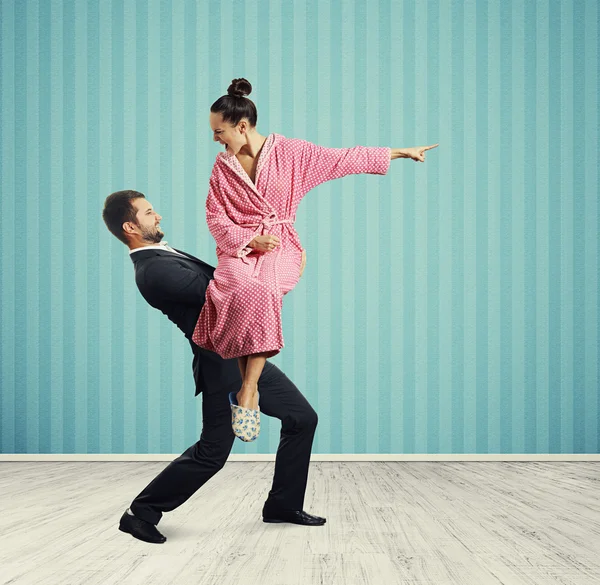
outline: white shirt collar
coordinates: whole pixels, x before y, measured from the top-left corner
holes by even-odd
[[[129,251],[130,255],[138,251],[145,250],[153,249],[157,249],[165,251],[171,251],[179,255],[183,255],[176,251],[177,250],[169,249],[167,247],[167,242],[161,242],[160,244],[144,246]]]

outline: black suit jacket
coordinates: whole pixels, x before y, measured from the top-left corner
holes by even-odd
[[[191,340],[205,297],[206,288],[213,276],[215,268],[195,257],[178,250],[183,256],[162,249],[141,249],[130,254],[134,265],[136,283],[141,294],[150,305],[164,313],[184,334],[189,341],[194,355],[193,364],[193,371],[196,388],[196,395],[205,390],[212,391],[220,389],[237,381],[242,382],[236,358],[224,360],[217,354],[199,347]],[[263,371],[265,373],[274,366],[267,363]]]

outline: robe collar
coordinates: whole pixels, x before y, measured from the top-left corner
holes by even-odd
[[[262,198],[262,194],[258,191],[256,186],[259,176],[261,170],[265,164],[274,148],[284,137],[275,133],[271,133],[267,137],[259,156],[254,183],[252,181],[237,158],[233,153],[221,152],[218,154],[218,158],[246,183],[254,192]]]

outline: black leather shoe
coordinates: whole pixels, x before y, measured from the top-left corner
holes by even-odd
[[[163,543],[167,540],[166,537],[159,532],[155,525],[129,514],[128,514],[126,510],[120,520],[119,526],[119,530],[130,534],[137,539],[150,543]]]
[[[326,519],[321,517],[315,516],[299,510],[290,510],[288,511],[281,511],[274,513],[269,512],[266,514],[263,513],[263,521],[267,523],[281,523],[285,522],[307,526],[321,526],[326,523]]]

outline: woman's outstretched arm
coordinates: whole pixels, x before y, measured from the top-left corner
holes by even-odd
[[[438,145],[406,148],[368,147],[358,146],[350,148],[328,148],[316,145],[306,141],[294,140],[301,148],[302,156],[298,159],[299,171],[302,178],[302,192],[306,193],[321,183],[352,174],[366,173],[371,174],[386,174],[391,160],[398,158],[411,158],[416,161],[423,162],[425,151],[435,147]]]
[[[391,159],[391,149],[387,147],[371,147],[357,146],[349,148],[332,148],[324,147],[302,140],[294,139],[295,144],[294,152],[300,151],[302,156],[295,158],[295,174],[301,177],[301,188],[303,195],[321,183],[349,175],[365,173],[386,175]]]

